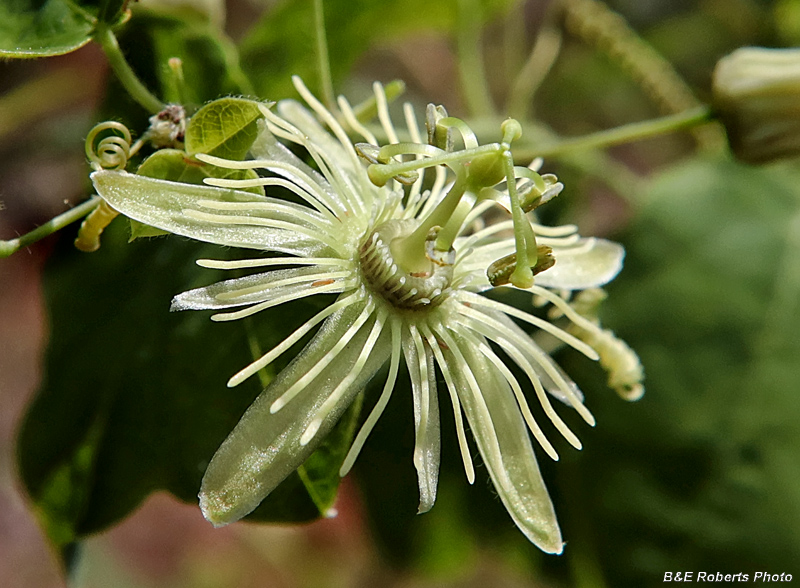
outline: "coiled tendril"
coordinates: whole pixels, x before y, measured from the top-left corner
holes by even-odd
[[[133,150],[131,144],[131,134],[127,127],[121,123],[114,121],[106,121],[93,127],[86,138],[85,147],[86,154],[92,167],[96,170],[104,169],[111,170],[121,170],[125,168]],[[107,131],[111,131],[118,134],[111,134],[98,140],[99,135]]]
[[[97,171],[102,169],[113,170],[123,170],[126,166],[131,155],[137,151],[141,145],[141,140],[131,146],[132,137],[129,129],[121,123],[114,121],[106,121],[93,127],[87,136],[85,144],[86,154],[92,168]],[[98,205],[83,221],[73,245],[78,249],[85,252],[95,252],[100,246],[100,236],[104,230],[118,214],[102,199]],[[112,132],[104,137],[99,139],[100,135],[108,132]]]

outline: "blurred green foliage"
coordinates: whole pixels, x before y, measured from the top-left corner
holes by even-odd
[[[569,500],[579,502],[588,520],[576,521],[572,537],[588,532],[611,585],[648,585],[667,570],[741,572],[797,572],[800,550],[800,469],[797,450],[800,445],[800,335],[800,171],[794,164],[760,169],[724,160],[694,160],[654,177],[638,215],[625,232],[626,269],[609,289],[607,320],[638,352],[647,370],[647,397],[628,408],[606,400],[591,371],[583,368],[586,393],[597,402],[598,424],[577,467],[577,487],[560,484]],[[571,361],[564,366],[572,373],[580,372],[585,363]]]

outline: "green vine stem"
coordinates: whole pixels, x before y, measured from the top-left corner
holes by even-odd
[[[513,77],[513,82],[510,87],[507,102],[507,110],[509,115],[521,120],[529,119],[533,113],[533,97],[552,68],[561,51],[563,36],[558,20],[559,15],[558,4],[553,2],[547,9],[545,13],[534,43],[527,57]]]
[[[459,72],[464,98],[470,113],[474,116],[488,116],[495,113],[495,108],[491,98],[482,60],[481,44],[481,3],[475,0],[459,0],[458,7],[459,21],[457,43],[457,53]]]
[[[98,22],[95,31],[94,38],[100,45],[106,55],[112,69],[123,86],[133,99],[151,114],[156,114],[166,106],[148,90],[135,74],[123,55],[116,38],[110,27],[106,23]]]
[[[332,80],[325,27],[324,15],[323,0],[314,0],[315,36],[318,67],[323,100],[328,109],[335,111],[336,105]]]
[[[27,233],[15,239],[0,241],[0,258],[8,257],[20,249],[30,245],[48,236],[70,224],[79,220],[84,217],[92,211],[100,204],[101,200],[100,196],[95,196],[81,204],[55,217],[46,223]]]

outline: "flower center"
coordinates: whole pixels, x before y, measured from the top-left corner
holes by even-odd
[[[455,254],[454,249],[443,254],[430,248],[428,255],[430,265],[427,271],[408,273],[395,261],[390,244],[396,239],[408,236],[416,227],[419,221],[411,220],[391,220],[380,225],[371,233],[360,248],[360,262],[362,274],[371,289],[394,307],[411,310],[420,310],[437,306],[446,299],[450,292]]]

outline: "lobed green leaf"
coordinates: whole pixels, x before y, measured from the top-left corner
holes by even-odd
[[[258,102],[240,98],[221,98],[203,106],[190,120],[186,130],[186,150],[189,155],[195,155],[199,153],[209,154],[223,158],[237,160],[243,159],[258,135],[257,121],[263,117]]]

